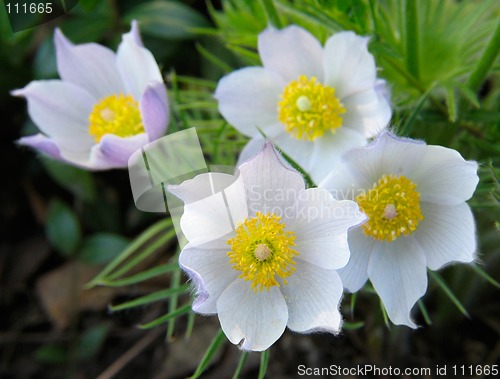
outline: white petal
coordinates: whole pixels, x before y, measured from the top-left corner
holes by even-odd
[[[346,127],[341,127],[333,133],[328,133],[314,141],[314,149],[309,161],[307,172],[315,183],[319,183],[340,163],[340,159],[343,154],[351,149],[366,145],[367,141],[363,135],[357,131]]]
[[[270,347],[284,333],[288,318],[288,309],[283,296],[278,287],[272,287],[268,290],[254,292],[249,282],[238,278],[221,294],[217,302],[217,309],[222,329],[229,340],[234,344],[239,344],[243,350],[262,351]]]
[[[432,202],[432,203],[453,205],[462,203],[470,198],[474,192],[479,180],[477,173],[478,166],[476,162],[470,161],[465,161],[457,151],[440,146],[427,146],[425,154],[420,160],[418,165],[412,175],[412,179],[418,184],[416,190],[420,192],[422,201]]]
[[[254,157],[261,151],[262,151],[266,143],[266,139],[260,134],[253,137],[245,146],[242,150],[238,158],[237,167]]]
[[[376,68],[373,56],[367,50],[368,38],[359,36],[350,31],[337,33],[328,39],[325,46],[324,56],[325,78],[325,84],[335,88],[336,96],[342,99],[355,93],[366,90],[375,86],[376,80]]]
[[[287,82],[297,80],[300,75],[317,78],[319,82],[323,82],[323,68],[322,64],[323,52],[323,48],[317,39],[306,30],[294,25],[279,30],[270,27],[259,35],[258,44],[259,55],[265,68],[272,70],[280,74]]]
[[[122,35],[122,39],[129,40],[130,42],[142,47],[143,45],[139,30],[138,23],[136,20],[132,20],[131,25],[131,29],[129,32]]]
[[[347,152],[342,158],[348,169],[362,188],[366,189],[371,187],[375,183],[384,175],[390,174],[399,176],[403,175],[411,179],[413,173],[420,162],[426,151],[426,144],[416,140],[402,139],[384,131],[373,143],[365,147],[354,149]]]
[[[71,82],[89,91],[95,98],[100,99],[113,94],[123,93],[125,89],[122,82],[116,66],[116,57],[114,52],[106,47],[93,43],[74,45],[67,39],[59,29],[56,29],[54,35],[54,41],[56,48],[57,62],[59,74],[63,80]]]
[[[267,136],[274,135],[277,129],[282,130],[282,126],[278,122],[278,116],[277,109],[280,96],[285,84],[282,78],[273,72],[260,67],[249,67],[235,71],[228,75],[222,78],[219,82],[214,95],[219,103],[219,111],[227,121],[242,133],[250,137],[255,136],[260,128]]]
[[[197,245],[220,238],[234,231],[236,226],[241,222],[248,217],[248,210],[242,178],[238,177],[235,181],[228,186],[208,197],[202,198],[200,200],[186,204],[184,210],[180,223],[183,232],[191,245]],[[221,180],[218,185],[224,184],[224,180]]]
[[[410,317],[410,311],[417,301],[420,298],[425,294],[427,287],[427,271],[425,254],[415,239],[411,237],[401,237],[391,243],[383,242],[377,243],[372,253],[368,268],[368,275],[376,291],[379,295],[387,311],[389,317],[394,324],[399,325],[406,325],[412,328],[416,328],[416,326]]]
[[[376,241],[372,238],[365,235],[361,227],[357,227],[349,231],[348,241],[351,254],[349,262],[345,267],[337,271],[345,288],[351,293],[356,292],[363,287],[368,278],[368,265],[372,252],[375,247]]]
[[[147,87],[150,82],[163,82],[163,79],[154,57],[150,51],[138,44],[136,40],[128,35],[124,35],[117,51],[117,59],[116,63],[121,77],[125,85],[126,91],[131,94],[136,100],[140,100]]]
[[[313,188],[299,194],[299,201],[293,218],[286,222],[288,230],[292,230],[295,234],[295,245],[294,249],[300,253],[299,258],[326,269],[336,269],[346,266],[350,254],[347,242],[347,232],[350,228],[363,222],[366,218],[360,211],[356,203],[351,201],[336,201],[328,191],[323,189]]]
[[[45,81],[34,81],[28,84],[25,88],[11,92],[13,95],[26,97],[28,102],[28,110],[31,118],[44,134],[52,138],[59,147],[80,152],[88,151],[95,142],[88,132],[89,123],[88,117],[92,110],[95,100],[90,94],[80,87],[68,82],[63,82],[59,80],[49,80]]]
[[[351,95],[345,98],[340,99],[347,112],[342,117],[344,126],[351,128],[360,132],[367,138],[374,137],[387,127],[392,115],[390,104],[384,96],[373,88],[368,89]]]
[[[415,238],[421,246],[427,258],[427,264],[430,269],[435,270],[439,269],[448,263],[457,262],[464,262],[468,263],[474,260],[477,247],[474,218],[470,209],[466,203],[451,206],[421,202],[421,209],[424,219],[418,224],[417,229],[414,234]]]
[[[249,211],[249,215],[257,212],[268,213],[274,213],[281,216],[280,212],[285,212],[286,209],[293,208],[299,192],[305,188],[305,184],[301,175],[296,171],[284,166],[271,143],[267,143],[264,149],[257,156],[243,164],[239,167],[244,183]]]
[[[202,199],[210,196],[220,191],[234,183],[237,178],[236,176],[217,172],[210,172],[208,173],[200,174],[192,179],[184,181],[179,185],[174,185],[168,186],[168,190],[176,196],[180,198],[186,204],[198,201]]]
[[[341,323],[341,316],[339,311],[339,307],[342,296],[343,290],[342,284],[335,270],[328,270],[297,259],[296,272],[287,278],[287,284],[280,287],[283,294],[288,305],[289,317],[287,326],[293,331],[301,333],[305,333],[321,331],[329,332],[335,334],[339,332]]]
[[[230,259],[227,254],[228,250],[228,245],[223,241],[218,241],[210,246],[204,245],[192,247],[188,244],[182,251],[179,258],[179,264],[188,274],[196,286],[197,293],[197,297],[193,304],[193,311],[203,314],[213,314],[217,313],[216,303],[221,293],[236,279],[240,272],[232,268],[230,263]]]
[[[338,164],[318,185],[319,188],[325,188],[332,194],[335,199],[342,200],[355,200],[356,197],[364,191],[359,183],[356,176],[352,175],[352,171],[345,164]]]

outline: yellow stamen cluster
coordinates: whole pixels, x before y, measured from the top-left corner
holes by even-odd
[[[226,241],[232,250],[227,253],[230,258],[230,262],[235,270],[241,271],[239,277],[252,282],[251,286],[255,292],[275,286],[280,286],[276,277],[285,278],[291,275],[295,270],[293,258],[300,253],[290,248],[295,245],[295,236],[293,232],[285,231],[286,224],[281,221],[281,217],[267,213],[266,215],[258,212],[255,217],[246,220],[236,228],[236,236]],[[286,279],[282,283],[287,284]]]
[[[419,222],[424,219],[420,207],[420,194],[415,190],[416,184],[404,176],[385,175],[368,191],[356,197],[356,201],[361,209],[369,218],[363,226],[364,233],[378,240],[392,242],[402,235],[407,236],[413,233],[416,229]]]
[[[316,77],[307,78],[306,76],[300,76],[298,80],[290,82],[285,88],[281,95],[281,99],[278,105],[278,116],[280,121],[288,132],[295,138],[310,141],[322,136],[325,132],[329,131],[333,132],[342,125],[342,115],[346,110],[335,95],[334,88],[326,86],[318,82]]]
[[[108,134],[113,134],[122,137],[128,137],[139,134],[144,132],[144,129],[138,103],[132,96],[120,94],[106,97],[99,101],[94,107],[89,117],[89,134],[94,137],[95,141],[99,142],[103,135]]]

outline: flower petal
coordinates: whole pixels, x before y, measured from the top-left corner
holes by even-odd
[[[322,65],[323,53],[323,48],[317,39],[305,29],[293,25],[280,30],[272,28],[267,29],[259,35],[258,44],[259,55],[265,68],[280,74],[287,82],[297,80],[301,74],[309,77],[313,76],[317,78],[319,82],[323,82],[323,69]]]
[[[214,95],[219,103],[219,111],[227,121],[242,133],[250,137],[255,136],[260,128],[268,137],[283,128],[278,122],[278,116],[277,109],[279,98],[285,83],[278,75],[261,67],[249,67],[235,71],[228,75],[222,78],[219,82]]]
[[[357,227],[349,231],[348,240],[351,254],[350,259],[347,265],[339,270],[338,273],[345,288],[351,293],[356,292],[363,287],[368,278],[368,265],[372,252],[375,248],[376,242],[373,238],[365,236],[361,227]]]
[[[326,269],[337,269],[345,266],[349,259],[350,254],[347,242],[347,232],[350,228],[363,222],[367,217],[360,212],[356,203],[348,200],[340,201],[334,200],[331,194],[325,189],[312,188],[299,193],[299,199],[294,217],[286,221],[287,228],[295,233],[295,245],[294,249],[300,253],[300,259]]]
[[[126,34],[122,36],[122,41],[119,46],[117,52],[117,58],[116,63],[121,77],[125,85],[126,92],[131,94],[137,100],[139,100],[150,82],[158,82],[162,83],[163,79],[154,57],[150,51],[138,44],[135,38],[132,39],[133,31],[131,31],[132,34]]]
[[[333,133],[327,133],[322,137],[314,141],[314,148],[309,160],[307,172],[316,184],[321,182],[330,172],[334,168],[340,163],[341,156],[346,152],[354,148],[366,145],[367,141],[363,135],[357,131],[345,127],[341,127]],[[289,154],[293,158],[295,154]]]
[[[352,174],[352,171],[348,169],[347,165],[339,164],[322,180],[318,184],[318,188],[325,188],[332,194],[335,199],[342,200],[355,200],[356,197],[365,190],[360,189],[360,185],[358,182],[358,178]]]
[[[338,334],[341,324],[341,315],[339,309],[343,291],[343,287],[337,272],[333,270],[328,270],[306,262],[296,258],[296,272],[287,278],[287,285],[282,284],[280,288],[284,296],[288,306],[289,317],[287,326],[293,331],[301,333],[305,333],[323,331]]]
[[[433,203],[453,205],[462,203],[471,197],[479,181],[477,173],[478,166],[476,162],[470,161],[465,161],[461,155],[455,150],[439,146],[427,146],[425,154],[419,161],[418,165],[412,175],[412,179],[418,184],[417,189],[421,195],[421,200]]]
[[[268,290],[254,292],[250,283],[241,279],[237,279],[222,292],[217,302],[217,310],[222,329],[229,340],[234,344],[239,344],[242,350],[259,351],[265,350],[278,340],[285,330],[288,318],[288,308],[283,296],[278,287],[272,287]]]
[[[146,133],[142,133],[137,135],[129,137],[122,137],[112,134],[105,134],[101,139],[99,143],[92,148],[90,155],[90,162],[91,166],[102,168],[118,168],[127,167],[129,158],[133,153],[141,148],[148,143],[148,139]]]
[[[336,33],[328,39],[325,45],[324,54],[325,84],[335,88],[336,96],[342,99],[355,93],[369,89],[375,86],[376,80],[376,68],[374,59],[367,49],[369,39],[366,37],[361,37],[350,31]]]
[[[60,150],[56,143],[51,139],[44,135],[40,133],[34,135],[20,138],[17,142],[21,145],[28,146],[33,148],[57,160],[64,160],[61,156]]]
[[[427,287],[427,278],[426,257],[420,246],[414,238],[410,237],[402,237],[390,243],[377,243],[372,253],[368,268],[368,275],[376,291],[379,295],[387,311],[389,317],[395,325],[406,325],[412,328],[416,328],[415,324],[410,318],[410,311],[419,298],[425,294]]]
[[[48,80],[46,81],[34,81],[28,84],[25,88],[13,91],[12,94],[16,96],[25,96],[28,102],[28,111],[31,118],[44,134],[50,137],[60,147],[79,152],[88,151],[95,141],[88,132],[88,117],[92,110],[95,101],[93,97],[83,89],[71,83],[58,80]]]
[[[344,126],[351,128],[360,132],[367,138],[374,137],[387,127],[392,115],[390,104],[382,94],[374,88],[370,88],[364,91],[358,92],[340,100],[347,111],[342,117]]]
[[[143,94],[140,103],[140,111],[144,127],[150,142],[163,136],[167,130],[169,119],[169,109],[166,88],[163,82],[149,83],[146,90]]]
[[[342,157],[347,166],[347,168],[356,179],[360,186],[365,189],[370,188],[384,175],[392,174],[398,176],[403,175],[411,179],[413,173],[426,152],[426,146],[423,142],[396,137],[390,133],[384,132],[372,143],[365,147],[353,149],[349,151]]]
[[[449,263],[456,262],[462,262],[469,263],[474,260],[477,247],[476,238],[475,225],[473,216],[469,206],[465,203],[453,206],[422,202],[421,209],[424,219],[419,224],[414,234],[415,238],[421,246],[427,258],[427,264],[430,269],[435,270],[439,269]]]
[[[174,185],[168,186],[168,190],[187,204],[201,200],[223,190],[225,188],[234,183],[237,178],[236,176],[222,173],[212,172],[197,175],[194,179],[186,180],[179,185]]]
[[[131,25],[131,29],[129,32],[122,35],[122,38],[130,41],[130,42],[142,47],[143,47],[143,43],[140,34],[139,30],[138,23],[136,20],[132,20]]]
[[[287,209],[293,209],[298,193],[305,188],[305,183],[301,175],[296,171],[285,166],[278,157],[276,151],[271,143],[267,143],[264,149],[257,156],[243,164],[239,168],[244,184],[249,211],[253,216],[256,212],[269,213],[283,212]]]
[[[194,246],[223,237],[233,232],[238,223],[247,218],[248,212],[242,177],[239,177],[228,186],[208,197],[202,198],[197,201],[185,204],[184,211],[180,223],[183,232],[189,242]],[[217,185],[223,185],[226,181],[219,176],[213,177],[221,181]],[[210,189],[210,192],[214,192],[215,187]]]
[[[230,259],[227,254],[228,250],[228,246],[223,240],[219,240],[214,243],[192,247],[188,244],[182,251],[179,258],[180,267],[185,270],[195,284],[197,292],[197,297],[192,306],[194,311],[203,314],[213,314],[217,313],[216,303],[220,295],[238,276],[239,272],[231,268]]]
[[[259,152],[263,150],[263,149],[266,144],[266,139],[260,134],[253,137],[245,146],[242,150],[238,158],[237,167],[249,160],[255,157]]]
[[[116,67],[116,57],[114,52],[106,47],[93,43],[74,45],[65,37],[58,27],[54,33],[58,71],[62,79],[73,83],[85,89],[97,99],[100,99],[110,95],[124,92],[124,87]]]

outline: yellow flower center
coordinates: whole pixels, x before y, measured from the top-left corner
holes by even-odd
[[[121,137],[128,137],[139,134],[144,132],[144,127],[143,125],[138,102],[134,100],[132,96],[120,94],[106,97],[99,101],[94,107],[89,117],[89,134],[94,137],[95,141],[99,142],[103,135],[108,134],[114,134]]]
[[[278,114],[280,122],[284,125],[286,131],[296,138],[311,141],[322,136],[325,132],[329,131],[333,132],[342,125],[342,119],[341,114],[346,113],[345,109],[335,94],[334,88],[318,83],[316,77],[307,78],[306,76],[300,76],[298,80],[290,82],[285,88],[281,95],[281,99],[278,105]]]
[[[424,219],[420,207],[420,194],[415,190],[416,184],[403,176],[385,175],[366,192],[356,197],[356,201],[361,209],[369,218],[363,226],[364,233],[378,240],[392,242],[402,235],[408,236],[415,231],[419,222]]]
[[[235,270],[241,271],[239,277],[252,282],[251,286],[255,292],[275,286],[280,286],[276,277],[285,278],[291,275],[295,270],[293,257],[300,254],[291,248],[294,244],[295,236],[293,232],[283,230],[286,226],[278,215],[264,214],[258,212],[255,217],[248,219],[236,228],[236,236],[227,241],[232,250],[227,253],[230,258],[230,262]],[[286,279],[282,283],[287,284]]]

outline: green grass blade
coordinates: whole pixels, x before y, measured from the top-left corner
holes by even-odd
[[[180,269],[178,264],[165,264],[144,271],[139,273],[122,279],[110,281],[106,280],[102,280],[101,283],[106,286],[111,287],[118,287],[130,285],[139,283],[150,279],[154,277],[162,275],[170,272],[174,272]]]
[[[271,23],[275,28],[280,29],[282,28],[282,24],[277,11],[273,2],[273,0],[262,0],[263,5],[267,15],[269,23]]]
[[[181,272],[180,270],[173,273],[171,280],[170,286],[175,288],[180,286],[181,278]],[[167,340],[172,340],[175,326],[175,318],[173,318],[168,321],[167,332]],[[169,304],[169,313],[173,313],[176,309],[178,304],[178,295],[174,294],[171,298]]]
[[[344,322],[342,326],[344,330],[356,330],[361,328],[366,324],[363,322]]]
[[[418,305],[421,312],[427,325],[432,325],[432,321],[427,310],[423,301],[419,300],[418,301]]]
[[[248,352],[244,351],[243,351],[240,358],[234,374],[233,375],[232,379],[238,379],[245,364],[248,357]]]
[[[260,368],[259,367],[258,379],[264,379],[266,374],[269,361],[270,352],[269,348],[261,353]]]
[[[500,51],[500,21],[499,21],[493,34],[480,59],[478,60],[476,65],[467,82],[468,87],[475,92],[477,92],[487,76],[496,58]]]
[[[384,322],[387,327],[390,328],[389,318],[385,307],[381,299],[380,300],[380,304],[379,302],[381,312],[383,317]]]
[[[199,378],[211,362],[215,354],[221,346],[226,340],[225,336],[221,328],[220,329],[203,356],[195,372],[189,379],[194,379]]]
[[[183,315],[189,313],[191,309],[191,304],[187,304],[177,309],[173,312],[171,312],[152,321],[148,323],[137,326],[141,329],[149,329],[168,322],[170,320]]]
[[[436,271],[429,270],[429,275],[432,277],[445,293],[457,308],[458,310],[468,318],[470,318],[469,314],[465,308],[461,303],[453,292],[448,286],[438,273],[434,272]]]
[[[472,264],[468,266],[470,267],[480,276],[495,287],[500,289],[500,283],[497,281],[486,272],[481,267],[476,264]]]
[[[225,73],[229,73],[229,72],[233,71],[233,68],[225,62],[210,52],[206,49],[200,44],[196,44],[196,48],[201,55],[218,67]]]
[[[131,308],[140,306],[154,302],[164,300],[169,298],[174,294],[178,294],[186,292],[189,286],[187,284],[180,286],[158,291],[152,293],[121,304],[109,307],[111,311],[118,311]]]
[[[455,94],[455,89],[452,87],[448,87],[446,91],[447,91],[446,96],[446,100],[448,112],[448,118],[452,123],[456,122],[457,118],[457,106]]]
[[[405,14],[406,24],[406,45],[407,67],[408,71],[414,78],[419,79],[420,75],[420,45],[419,22],[419,16],[418,12],[419,2],[418,0],[406,0],[406,10]]]

